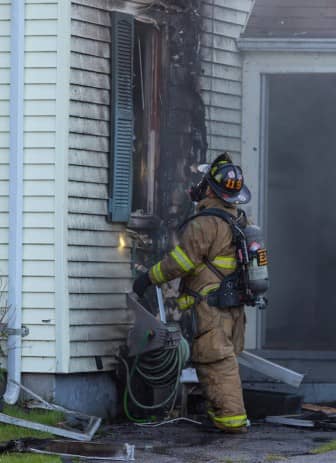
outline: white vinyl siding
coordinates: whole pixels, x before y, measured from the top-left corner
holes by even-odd
[[[208,158],[212,159],[225,150],[232,152],[235,162],[241,162],[241,136],[242,60],[236,43],[246,23],[253,4],[253,0],[205,0],[202,4],[202,27],[201,46],[202,68],[201,88],[206,110],[206,119],[208,143]]]
[[[48,363],[48,371],[56,371],[55,323],[55,196],[56,192],[55,175],[56,111],[57,44],[58,1],[45,1],[27,0],[25,8],[25,55],[24,156],[24,184],[23,279],[23,322],[29,329],[29,335],[23,339],[22,355],[23,359],[23,371],[39,372],[44,370],[40,360],[43,352],[43,363]]]
[[[110,369],[118,346],[125,339],[131,320],[126,303],[126,294],[131,286],[130,242],[126,240],[126,248],[120,250],[119,245],[120,234],[125,232],[123,225],[107,223],[108,205],[110,114],[110,70],[111,18],[109,13],[119,2],[100,0],[73,0],[71,13],[72,23],[71,54],[71,81],[69,156],[69,209],[68,264],[70,309],[70,371],[97,371],[95,356],[101,357],[104,369]],[[137,5],[144,2],[125,2],[125,7]]]
[[[25,0],[24,178],[23,249],[23,322],[30,330],[29,336],[23,339],[23,372],[65,372],[97,371],[95,356],[102,357],[104,369],[110,369],[117,348],[125,338],[132,317],[127,308],[125,294],[131,287],[130,241],[126,239],[126,248],[119,249],[119,238],[125,231],[122,225],[107,223],[110,114],[110,12],[115,8],[132,14],[139,7],[150,4],[153,0],[137,0],[126,2],[104,0]],[[214,12],[210,0],[203,2],[202,64],[204,71],[202,82],[208,130],[209,153],[213,156],[226,148],[240,156],[241,92],[241,62],[235,42],[247,17],[252,0],[215,0]],[[8,267],[9,88],[10,66],[10,0],[0,2],[0,276],[7,277]],[[67,40],[66,18],[71,18],[71,68],[67,74],[67,56],[70,52]],[[210,23],[213,12],[216,21]]]
[[[2,315],[7,299],[7,288],[8,264],[9,216],[8,212],[9,204],[9,184],[8,180],[9,176],[9,124],[10,126],[9,113],[10,81],[10,1],[0,3],[0,292],[0,309]],[[6,366],[6,360],[0,357],[0,363],[2,367]],[[5,345],[1,346],[5,351]]]
[[[0,4],[0,289],[6,287],[8,271],[8,228],[9,224],[8,207],[9,184],[8,180],[9,174],[9,119],[10,65],[10,1],[5,2],[3,0]],[[6,293],[0,300],[1,306],[6,299]]]
[[[67,307],[58,307],[56,277],[58,228],[57,203],[61,202],[62,192],[59,187],[56,172],[60,156],[56,154],[59,141],[62,137],[57,124],[57,108],[56,99],[59,86],[58,71],[61,51],[59,46],[60,4],[58,0],[25,0],[24,85],[24,151],[23,186],[23,246],[22,315],[23,323],[29,328],[29,335],[23,338],[22,351],[22,372],[53,372],[57,370],[56,359],[57,348],[56,337],[57,311],[66,311]],[[8,278],[8,231],[9,141],[9,106],[11,7],[11,1],[1,1],[0,6],[0,201],[0,278]],[[63,10],[66,3],[62,2]],[[62,119],[66,118],[61,114]]]

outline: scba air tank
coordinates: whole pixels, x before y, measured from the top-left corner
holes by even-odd
[[[249,288],[255,298],[259,298],[265,294],[269,287],[267,250],[265,248],[263,235],[260,227],[253,225],[248,225],[244,230],[249,259],[248,269],[249,283]]]

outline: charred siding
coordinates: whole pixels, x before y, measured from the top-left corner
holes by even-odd
[[[241,145],[241,136],[242,60],[236,45],[236,40],[240,35],[246,23],[253,4],[253,0],[204,0],[202,4],[202,27],[201,46],[202,68],[201,88],[206,110],[206,120],[208,140],[208,158],[212,159],[225,150],[229,150],[234,156],[236,162],[240,162]]]
[[[204,106],[200,93],[199,85],[200,69],[200,46],[201,24],[200,8],[201,2],[197,0],[177,0],[169,4],[171,9],[162,21],[162,36],[163,40],[162,53],[161,109],[160,156],[158,182],[159,197],[157,214],[163,218],[166,227],[171,230],[190,213],[190,201],[188,197],[187,190],[194,178],[195,167],[200,163],[204,162],[207,150]]]
[[[141,4],[154,4],[147,1],[122,2],[107,0],[72,0],[72,31],[69,186],[69,268],[71,363],[71,372],[96,368],[93,356],[102,356],[105,369],[109,367],[116,344],[124,338],[130,321],[126,308],[125,292],[130,288],[130,258],[129,247],[123,253],[117,248],[121,229],[106,222],[108,191],[108,158],[110,138],[110,17],[107,13],[114,8],[128,7],[128,12]],[[241,85],[241,61],[235,43],[247,18],[253,0],[215,0],[213,5],[210,0],[175,0],[170,2],[158,2],[151,12],[159,25],[161,34],[160,151],[157,161],[156,180],[158,185],[157,214],[162,218],[166,228],[171,229],[188,214],[189,201],[186,192],[193,178],[193,166],[205,160],[208,139],[210,157],[228,148],[239,158],[240,152]],[[205,122],[208,130],[207,140]]]

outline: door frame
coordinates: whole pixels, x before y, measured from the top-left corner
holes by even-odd
[[[336,74],[336,52],[331,50],[322,50],[318,52],[294,51],[278,51],[270,49],[266,51],[255,50],[247,52],[243,55],[242,101],[242,164],[246,181],[252,193],[252,199],[247,211],[260,226],[265,230],[267,229],[267,193],[266,195],[268,164],[268,100],[269,81],[268,76],[275,74]],[[247,348],[261,350],[265,336],[265,315],[260,311],[253,310],[247,310],[248,325],[247,334]],[[295,351],[295,358],[307,359],[307,357],[316,359],[320,355],[315,351]],[[279,358],[283,357],[284,351],[278,351]],[[331,357],[336,360],[336,353],[330,352]],[[272,357],[277,355],[277,351],[272,351]]]

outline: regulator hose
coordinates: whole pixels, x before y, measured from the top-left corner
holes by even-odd
[[[190,356],[190,352],[189,345],[185,338],[181,337],[179,344],[174,348],[156,350],[137,355],[135,358],[131,368],[125,359],[121,357],[120,358],[126,370],[126,386],[124,391],[123,402],[125,414],[131,421],[140,422],[148,421],[148,419],[144,420],[135,418],[130,415],[128,408],[128,396],[136,406],[144,410],[152,410],[161,408],[168,404],[171,400],[176,398],[181,372]],[[141,378],[146,385],[152,388],[159,387],[172,387],[171,391],[165,399],[159,403],[150,405],[145,404],[135,397],[132,387],[132,379],[135,373]],[[146,332],[145,340],[148,340],[150,334]]]

